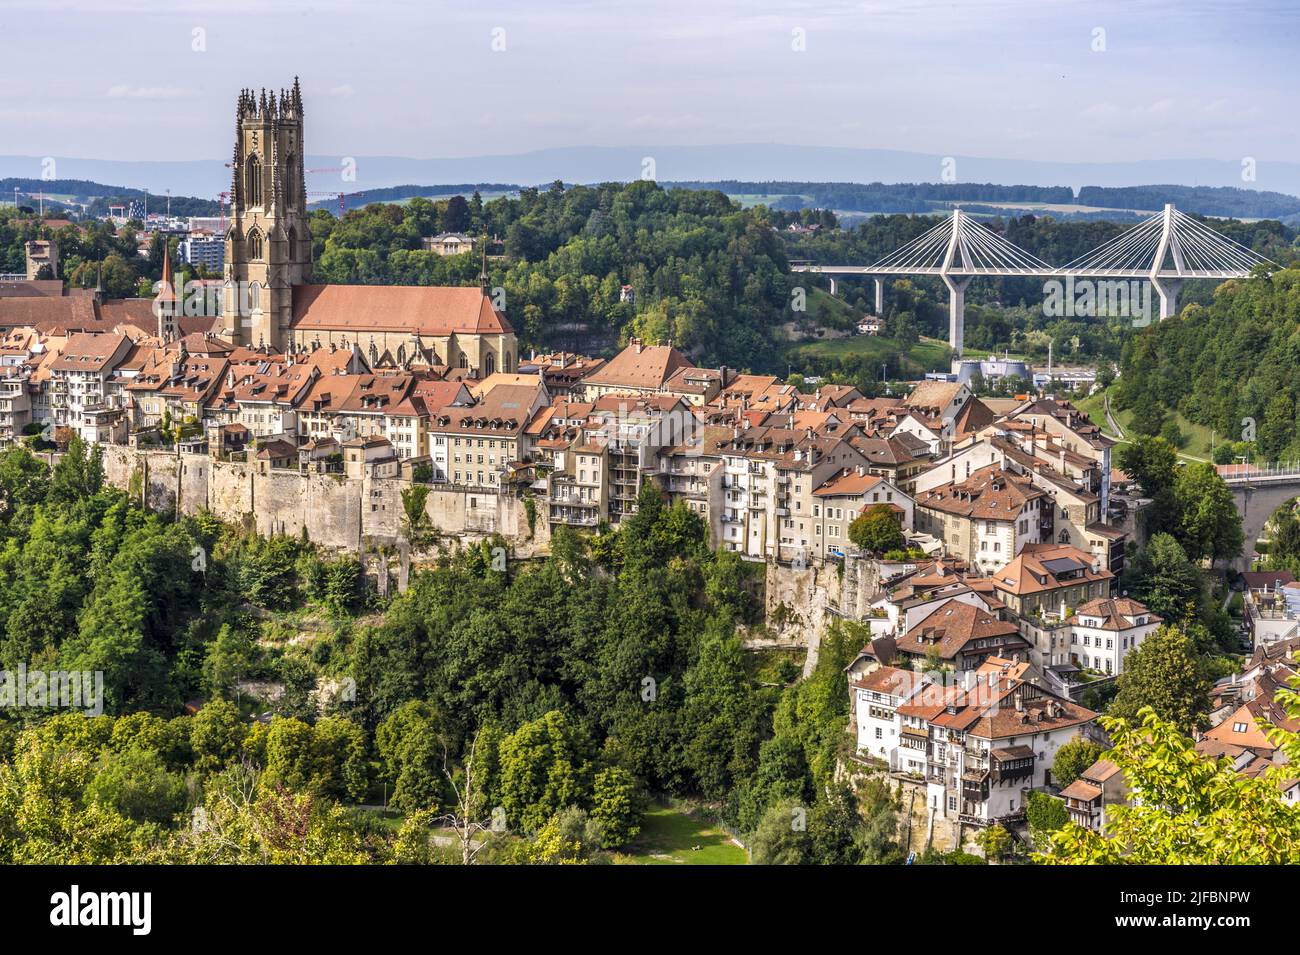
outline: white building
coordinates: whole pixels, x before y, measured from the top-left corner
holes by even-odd
[[[969,686],[928,687],[897,707],[900,746],[890,765],[898,773],[909,763],[921,766],[926,788],[928,808],[937,818],[981,826],[1023,813],[1029,791],[1045,787],[1051,782],[1050,771],[1059,748],[1082,732],[1096,719],[1096,713],[1020,679],[1023,665],[992,658],[979,668]]]
[[[857,751],[888,763],[899,744],[899,728],[896,712],[898,705],[911,699],[927,682],[923,673],[887,666],[881,666],[851,681],[857,728]],[[897,768],[904,771],[920,772],[918,765],[909,766],[905,763]]]
[[[1071,628],[1069,653],[1072,664],[1110,675],[1117,675],[1121,672],[1125,656],[1136,647],[1163,622],[1162,618],[1150,612],[1143,604],[1128,598],[1101,598],[1090,601],[1079,607],[1068,621]]]

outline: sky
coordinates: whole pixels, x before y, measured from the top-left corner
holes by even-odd
[[[346,0],[0,0],[0,153],[130,160],[227,158],[236,96],[241,86],[282,88],[301,76],[312,153],[430,158],[515,154],[551,147],[776,143],[908,150],[948,155],[1063,161],[1174,159],[1300,159],[1294,92],[1300,79],[1300,2],[1293,0],[1066,2],[1062,0],[869,0],[857,3],[750,0]]]

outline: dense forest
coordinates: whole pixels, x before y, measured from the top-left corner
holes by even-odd
[[[632,334],[660,343],[669,340],[703,364],[771,369],[777,364],[774,328],[791,317],[791,279],[781,241],[760,210],[744,210],[718,192],[666,191],[649,182],[565,188],[559,182],[544,190],[524,189],[517,198],[430,201],[417,198],[404,206],[374,205],[346,214],[341,221],[321,209],[313,213],[312,232],[318,248],[316,274],[323,281],[350,283],[463,284],[475,280],[480,266],[476,256],[444,257],[420,249],[420,237],[446,230],[500,237],[505,256],[490,261],[491,282],[506,291],[506,312],[526,344],[609,349]],[[622,285],[635,289],[636,303],[621,300]]]
[[[1187,420],[1215,429],[1224,439],[1253,442],[1265,460],[1294,460],[1300,456],[1296,422],[1300,383],[1295,371],[1300,361],[1300,270],[1291,268],[1223,284],[1208,301],[1187,305],[1176,318],[1162,321],[1133,335],[1124,345],[1121,372],[1114,394],[1118,407],[1133,409],[1132,429],[1144,434],[1158,434],[1170,412],[1180,412]]]
[[[1079,205],[1157,211],[1167,203],[1173,203],[1185,212],[1203,216],[1280,219],[1296,226],[1293,219],[1300,214],[1300,197],[1276,192],[1240,188],[1174,185],[1153,185],[1149,186],[1119,187],[1084,186],[1080,188],[1077,201]]]
[[[734,554],[709,551],[700,518],[648,488],[624,528],[585,539],[560,532],[547,560],[499,560],[493,542],[452,552],[413,576],[408,592],[381,601],[352,557],[330,557],[297,538],[263,538],[204,516],[177,519],[141,510],[124,492],[105,487],[98,456],[75,441],[53,470],[21,448],[0,454],[0,669],[102,671],[104,712],[94,716],[33,706],[0,708],[0,861],[463,861],[464,846],[437,847],[427,837],[454,822],[486,847],[480,861],[599,861],[634,837],[646,796],[683,796],[708,803],[724,825],[748,834],[757,859],[855,862],[895,860],[893,801],[877,784],[856,792],[832,781],[835,760],[852,742],[846,731],[849,699],[842,671],[865,640],[861,628],[839,623],[823,637],[817,669],[805,679],[791,659],[743,653],[737,629],[757,616],[752,575]],[[400,826],[387,826],[362,804],[384,802],[401,816]],[[807,813],[807,828],[790,829],[791,807]]]

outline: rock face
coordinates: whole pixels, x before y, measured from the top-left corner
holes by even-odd
[[[122,446],[105,446],[104,465],[108,482],[141,497],[150,509],[191,515],[207,509],[222,520],[254,527],[259,533],[302,536],[324,547],[358,553],[380,546],[404,544],[402,490],[410,484],[402,480],[287,471],[261,472],[245,463],[217,461],[206,455],[137,450]],[[535,522],[536,535],[530,532],[524,502],[513,494],[476,493],[432,486],[424,507],[432,533],[473,539],[499,533],[509,541],[534,548],[545,542],[544,521]]]

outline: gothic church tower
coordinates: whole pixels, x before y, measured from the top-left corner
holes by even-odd
[[[311,282],[311,238],[307,219],[303,151],[303,106],[297,77],[291,89],[257,95],[249,89],[238,95],[231,193],[231,219],[225,241],[223,313],[224,336],[234,343],[254,347],[265,345],[281,350],[289,349],[293,286]]]

